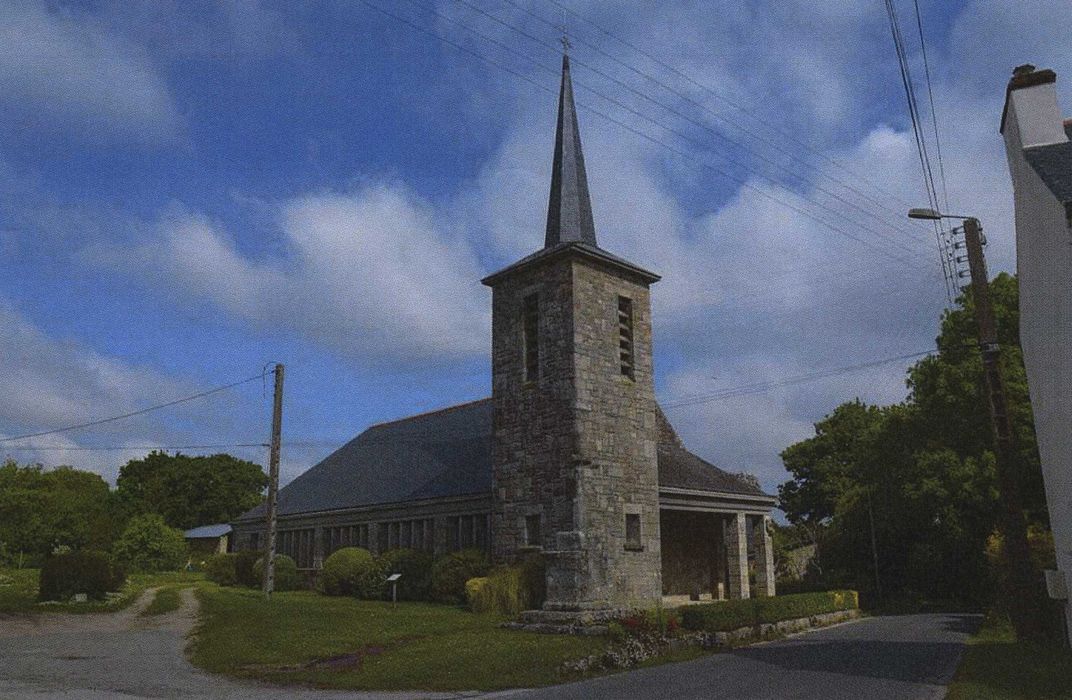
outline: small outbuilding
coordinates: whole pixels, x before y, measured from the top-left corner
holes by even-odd
[[[228,552],[231,548],[230,544],[232,528],[229,524],[222,524],[204,525],[185,531],[184,536],[191,553],[211,554]]]

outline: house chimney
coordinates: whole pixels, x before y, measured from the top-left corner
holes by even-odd
[[[1013,137],[1022,148],[1067,142],[1068,138],[1057,102],[1055,84],[1057,75],[1050,69],[1037,70],[1033,65],[1025,64],[1015,68],[1008,85],[1000,132],[1005,134],[1007,127],[1011,127],[1014,132],[1006,134],[1006,138]]]

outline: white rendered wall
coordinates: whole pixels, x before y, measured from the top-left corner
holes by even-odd
[[[1016,109],[1009,109],[1005,131],[1006,149],[1014,190],[1021,339],[1027,374],[1058,567],[1072,584],[1072,234],[1062,205],[1026,161],[1020,146]],[[1066,604],[1065,611],[1068,628],[1072,630],[1072,607]]]

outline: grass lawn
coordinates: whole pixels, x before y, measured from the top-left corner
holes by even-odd
[[[159,589],[150,603],[141,613],[141,615],[148,616],[154,616],[168,613],[178,609],[182,604],[181,592],[182,588],[174,586],[167,586]]]
[[[997,622],[989,618],[976,635],[970,640],[947,696],[946,700],[962,700],[1051,699],[1072,697],[1072,653],[1069,649],[1016,641],[1012,628],[1007,621]]]
[[[182,572],[167,572],[151,574],[131,574],[124,585],[120,596],[104,601],[90,601],[86,603],[37,603],[39,569],[0,569],[0,613],[11,612],[61,612],[72,613],[109,612],[121,609],[132,603],[142,591],[149,587],[185,584],[195,584],[204,580],[204,575],[200,573]],[[12,583],[5,583],[10,579]]]
[[[557,671],[564,661],[581,658],[604,648],[605,638],[533,634],[498,628],[502,618],[471,613],[459,608],[432,604],[371,602],[342,597],[327,597],[309,591],[278,593],[267,603],[258,591],[202,586],[197,591],[202,603],[201,620],[190,649],[193,663],[207,670],[283,684],[305,684],[331,688],[393,690],[487,690],[542,685],[569,680]]]

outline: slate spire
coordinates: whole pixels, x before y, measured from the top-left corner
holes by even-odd
[[[563,242],[582,242],[597,246],[587,180],[573,96],[568,54],[564,52],[552,175],[545,241],[545,247],[551,247]]]

